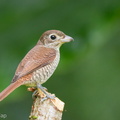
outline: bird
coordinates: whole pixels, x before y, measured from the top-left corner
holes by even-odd
[[[12,92],[17,88],[21,86],[21,85],[25,85],[31,87],[36,87],[38,88],[46,94],[49,99],[50,97],[45,91],[42,86],[42,84],[46,82],[52,75],[56,69],[60,60],[60,48],[63,43],[66,43],[74,40],[73,38],[67,35],[61,31],[59,30],[48,30],[42,34],[36,45],[29,51],[21,61],[18,66],[15,73],[10,85],[1,92],[0,93],[0,101],[1,101],[5,98]]]

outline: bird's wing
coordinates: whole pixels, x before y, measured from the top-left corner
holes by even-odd
[[[33,72],[34,71],[39,68],[39,69],[51,63],[52,63],[56,56],[56,50],[51,48],[41,47],[38,45],[36,46],[27,53],[27,54],[23,59],[18,66],[18,67],[13,78],[12,82],[14,82],[18,80],[20,78],[28,74]]]

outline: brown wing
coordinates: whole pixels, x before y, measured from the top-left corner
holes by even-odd
[[[56,53],[55,49],[43,47],[41,47],[38,45],[36,46],[27,53],[27,54],[23,59],[18,66],[18,67],[13,78],[12,82],[14,82],[18,79],[32,72],[37,69],[49,64],[54,60],[56,56]]]

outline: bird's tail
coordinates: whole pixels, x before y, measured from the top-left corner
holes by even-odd
[[[5,98],[13,91],[18,87],[22,84],[21,83],[16,81],[17,82],[12,83],[5,89],[0,93],[0,101],[1,101]]]

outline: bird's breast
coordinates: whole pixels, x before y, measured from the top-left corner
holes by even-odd
[[[37,83],[43,84],[45,82],[49,79],[54,72],[58,65],[60,59],[60,55],[58,52],[55,58],[52,63],[49,64],[39,69],[38,69],[34,72],[33,73],[33,74],[30,81],[27,82],[26,80],[27,83],[25,83],[26,85],[31,86],[36,86]]]

